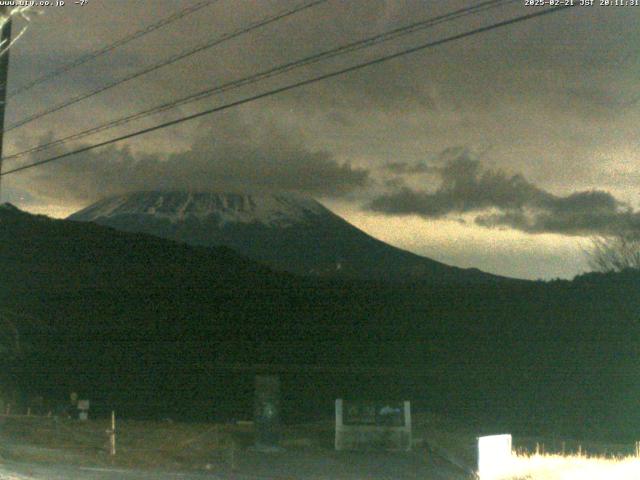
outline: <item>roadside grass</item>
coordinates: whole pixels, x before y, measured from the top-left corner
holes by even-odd
[[[109,420],[94,420],[85,422],[49,417],[0,417],[0,456],[9,460],[54,463],[60,462],[80,466],[113,466],[148,469],[162,468],[187,470],[207,468],[213,466],[226,468],[231,462],[238,446],[251,433],[245,428],[233,425],[211,424],[193,424],[161,422],[119,421],[117,425],[117,455],[110,456],[107,431],[110,427]]]
[[[115,467],[148,470],[195,471],[233,471],[253,443],[254,433],[252,424],[209,424],[121,420],[117,424],[117,455],[110,456],[107,430],[111,427],[108,419],[83,421],[32,416],[0,416],[0,458],[20,462],[60,463],[86,467]],[[547,438],[525,438],[515,436],[513,462],[506,475],[489,480],[606,480],[640,480],[640,457],[635,456],[631,445],[588,444]],[[416,413],[413,417],[414,435],[414,454],[427,458],[435,456],[457,466],[472,479],[477,463],[477,434],[466,425],[456,423],[437,415]],[[281,444],[286,450],[311,452],[323,458],[339,458],[333,450],[333,421],[328,420],[284,427]]]
[[[640,480],[640,458],[635,456],[621,457],[591,457],[584,455],[528,454],[515,454],[508,476],[500,477],[506,480]]]

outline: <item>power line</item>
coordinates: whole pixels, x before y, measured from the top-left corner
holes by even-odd
[[[142,118],[210,97],[216,94],[251,84],[327,59],[366,48],[446,22],[511,3],[518,0],[488,0],[471,7],[466,7],[458,10],[417,22],[341,46],[274,67],[252,75],[204,90],[170,102],[76,133],[5,157],[4,160],[17,158],[28,154],[37,152],[75,140],[120,126]]]
[[[50,80],[105,54],[125,45],[150,33],[198,11],[215,3],[220,0],[206,0],[182,9],[163,19],[99,49],[81,56],[65,65],[34,80],[21,86],[8,94],[10,98],[25,92],[42,83]]]
[[[9,170],[0,174],[2,176],[19,172],[81,153],[129,139],[221,111],[308,85],[391,60],[426,49],[431,48],[457,40],[535,18],[565,10],[574,6],[564,5],[512,18],[507,20],[482,27],[410,48],[349,67],[301,81],[216,107],[194,114],[108,140],[87,146],[26,165]]]
[[[196,54],[257,29],[328,1],[329,0],[313,0],[297,7],[272,15],[253,23],[246,27],[215,38],[195,47],[172,56],[165,60],[135,72],[121,79],[108,84],[86,93],[74,97],[66,101],[32,115],[16,122],[4,129],[4,132],[8,132],[29,123],[111,89],[130,81]]]

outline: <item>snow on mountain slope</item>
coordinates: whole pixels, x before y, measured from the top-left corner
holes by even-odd
[[[315,200],[292,194],[255,195],[231,193],[151,192],[137,192],[130,194],[107,198],[73,215],[69,218],[90,221],[122,215],[143,215],[168,220],[173,223],[182,222],[189,218],[214,219],[220,226],[231,223],[257,223],[269,226],[281,227],[304,221],[308,217],[332,213]]]

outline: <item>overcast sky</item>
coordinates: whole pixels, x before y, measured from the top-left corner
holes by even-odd
[[[363,230],[392,244],[450,264],[524,278],[571,277],[587,268],[584,252],[592,236],[640,230],[638,150],[640,118],[640,7],[592,7],[574,8],[432,48],[348,74],[3,178],[3,198],[26,210],[62,217],[107,195],[142,189],[182,189],[239,191],[286,190],[309,194]],[[479,3],[475,0],[330,0],[185,59],[6,133],[5,154],[11,154],[236,79],[343,44]],[[22,94],[9,96],[7,117],[8,125],[220,36],[303,3],[308,0],[222,0]],[[197,2],[190,0],[89,0],[86,6],[49,7],[16,22],[13,29],[29,28],[11,49],[10,92],[56,68]],[[393,52],[534,11],[521,0],[241,88],[25,158],[6,161],[5,170],[83,145],[112,137]]]

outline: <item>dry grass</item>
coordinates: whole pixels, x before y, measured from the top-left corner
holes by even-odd
[[[19,461],[57,463],[87,466],[111,466],[140,469],[185,471],[204,470],[229,471],[242,453],[253,441],[253,427],[249,425],[194,424],[154,422],[118,421],[118,451],[115,457],[109,456],[106,430],[110,429],[108,420],[83,422],[42,417],[0,417],[0,457]],[[611,446],[601,450],[596,444],[588,449],[592,455],[576,454],[538,454],[516,453],[507,475],[490,478],[505,480],[640,480],[640,457],[624,456],[632,450]],[[477,441],[473,432],[436,415],[420,414],[414,416],[414,438],[420,441],[415,450],[427,448],[429,456],[438,455],[463,468],[473,470],[477,463]],[[281,444],[288,449],[325,452],[333,450],[333,425],[330,421],[286,427]],[[514,444],[519,448],[530,448],[545,439],[518,439]],[[554,446],[554,451],[578,452],[577,446],[564,442]],[[606,452],[619,453],[618,457],[599,455]],[[547,448],[552,445],[547,438]]]
[[[0,458],[24,462],[37,462],[92,467],[108,467],[176,471],[228,471],[234,469],[242,454],[254,441],[253,424],[211,424],[118,420],[116,428],[117,434],[117,455],[110,457],[107,431],[110,427],[110,420],[91,420],[86,422],[48,417],[0,416]],[[325,422],[285,427],[281,444],[288,449],[306,450],[331,449],[333,445],[333,424]]]
[[[590,457],[582,455],[570,455],[566,456],[549,454],[548,455],[536,454],[530,455],[518,454],[513,456],[513,461],[508,470],[508,474],[495,477],[495,479],[516,480],[640,480],[640,458],[634,457],[609,458],[605,457]]]
[[[83,422],[43,417],[2,417],[0,431],[5,441],[1,442],[0,455],[5,458],[28,461],[57,462],[87,466],[101,466],[114,465],[122,467],[151,468],[168,468],[184,470],[202,469],[209,465],[227,466],[239,443],[251,434],[245,428],[228,425],[122,421],[117,423],[117,454],[114,458],[109,455],[107,430],[111,427],[107,420]]]

